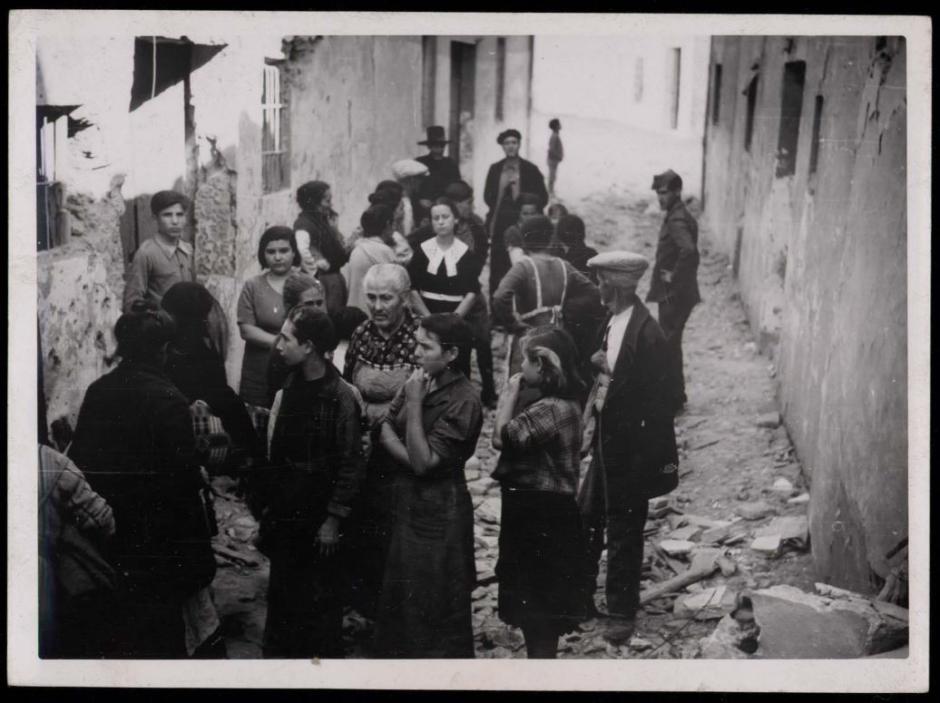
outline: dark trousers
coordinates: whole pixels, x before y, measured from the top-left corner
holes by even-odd
[[[117,601],[112,619],[116,625],[107,658],[154,659],[179,659],[187,657],[182,602],[180,598],[149,592],[145,589],[129,588]]]
[[[263,658],[341,658],[345,655],[342,640],[342,625],[343,605],[339,588],[342,577],[339,561],[334,557],[321,557],[292,553],[286,549],[271,556],[268,596],[268,606],[263,645]]]
[[[475,339],[475,346],[478,366],[481,378],[482,386],[482,398],[484,402],[495,399],[496,395],[493,372],[494,364],[491,344],[491,340],[488,336],[484,338]]]
[[[633,617],[639,606],[639,588],[641,579],[644,544],[643,532],[648,512],[648,502],[645,497],[639,496],[620,501],[619,505],[608,509],[607,514],[591,516],[591,522],[586,525],[588,543],[587,576],[590,586],[589,593],[593,593],[599,569],[599,560],[604,547],[604,534],[606,526],[608,555],[607,560],[606,595],[608,612],[612,615],[622,617]]]
[[[665,335],[668,358],[667,362],[673,387],[673,395],[678,406],[684,405],[686,398],[683,366],[682,337],[684,328],[694,306],[684,302],[669,302],[663,301],[659,304],[659,323]]]

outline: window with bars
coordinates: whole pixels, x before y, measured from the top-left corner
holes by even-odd
[[[264,193],[272,193],[289,187],[289,143],[287,86],[280,61],[268,61],[263,69],[262,98],[262,184]]]

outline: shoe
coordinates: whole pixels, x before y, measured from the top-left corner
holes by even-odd
[[[636,627],[636,619],[612,616],[605,625],[604,631],[602,636],[608,642],[615,645],[619,645],[627,643],[634,634]]]

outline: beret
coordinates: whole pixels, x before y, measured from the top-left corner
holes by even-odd
[[[421,176],[426,174],[430,171],[426,165],[412,159],[404,159],[395,162],[392,166],[392,171],[396,179],[400,179],[410,177]]]
[[[188,207],[188,200],[184,195],[176,191],[170,190],[164,190],[156,193],[151,197],[150,206],[152,212],[155,216],[165,209],[179,203],[185,211]]]
[[[588,266],[595,269],[600,269],[618,274],[622,274],[625,281],[629,283],[637,283],[650,264],[649,260],[642,255],[622,250],[616,250],[598,254],[587,261]]]
[[[652,186],[653,190],[667,189],[668,190],[678,190],[682,188],[682,180],[680,176],[672,170],[669,169],[661,173],[654,175]]]
[[[515,129],[507,129],[499,134],[497,138],[497,143],[502,144],[505,139],[511,137],[515,137],[516,139],[521,141],[522,137],[521,133]]]

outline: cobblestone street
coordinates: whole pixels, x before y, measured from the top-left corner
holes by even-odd
[[[645,589],[686,570],[696,549],[705,548],[698,528],[721,527],[724,553],[738,566],[732,576],[717,575],[648,603],[639,618],[635,638],[627,645],[614,647],[601,638],[602,623],[594,620],[581,624],[581,631],[562,638],[560,657],[630,657],[689,658],[700,656],[700,640],[714,629],[717,618],[730,610],[736,592],[782,584],[813,590],[812,564],[808,549],[787,546],[767,554],[752,549],[753,539],[777,516],[805,516],[806,504],[798,497],[805,491],[798,462],[776,412],[772,364],[759,354],[744,315],[727,258],[712,252],[707,231],[703,226],[700,241],[702,260],[699,277],[704,302],[694,311],[687,327],[684,344],[689,403],[677,421],[681,482],[666,508],[652,512],[647,528]],[[266,605],[267,561],[250,545],[256,528],[229,479],[219,478],[215,482],[223,497],[216,503],[222,530],[216,542],[232,554],[217,557],[220,567],[215,583],[216,596],[225,627],[230,657],[259,657]],[[480,466],[468,468],[467,477],[475,508],[478,587],[474,592],[473,615],[478,657],[525,657],[522,633],[501,623],[496,610],[497,590],[494,569],[498,554],[500,490],[489,477],[497,456],[491,445],[493,413],[489,412],[476,451]],[[589,237],[597,249],[627,248],[652,257],[661,216],[652,197],[599,192],[569,205],[586,220]],[[366,623],[351,612],[345,620],[349,656],[363,656]],[[720,585],[727,587],[712,599],[717,606],[689,613],[675,602]],[[504,338],[494,334],[497,380],[504,374]],[[602,563],[597,600],[604,611]],[[660,544],[666,539],[693,544],[678,547]],[[638,292],[644,296],[649,279],[647,275]]]

